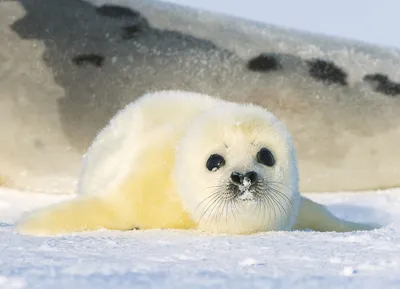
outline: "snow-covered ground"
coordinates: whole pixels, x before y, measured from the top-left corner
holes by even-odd
[[[350,220],[377,221],[385,224],[384,228],[369,232],[335,233],[297,232],[271,232],[245,236],[209,235],[194,231],[174,231],[158,230],[119,232],[106,230],[89,233],[39,238],[22,236],[14,232],[14,222],[26,211],[68,198],[67,196],[54,196],[25,193],[2,189],[0,193],[0,288],[39,288],[43,289],[82,288],[194,288],[308,288],[375,288],[400,288],[400,221],[400,190],[359,193],[308,194],[312,199],[327,204],[334,213]]]

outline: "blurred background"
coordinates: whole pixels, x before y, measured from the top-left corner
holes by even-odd
[[[355,0],[351,1],[343,0],[328,1],[308,0],[299,1],[287,0],[245,0],[169,0],[163,2],[169,2],[237,16],[270,24],[274,24],[286,27],[334,36],[354,39],[386,46],[400,47],[400,40],[398,29],[400,26],[400,18],[398,15],[400,6],[400,2],[396,1]]]

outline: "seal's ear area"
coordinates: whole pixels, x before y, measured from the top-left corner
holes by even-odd
[[[381,227],[380,225],[374,224],[356,223],[343,220],[336,217],[326,209],[323,205],[316,203],[305,197],[301,197],[299,213],[298,214],[294,230],[299,230],[310,229],[323,232],[330,231],[343,232],[347,232],[361,230],[370,230],[377,229]]]
[[[111,205],[105,200],[95,197],[79,197],[72,200],[69,200],[44,209],[39,210],[31,214],[16,225],[17,232],[26,235],[41,236],[62,234],[76,232],[96,230],[102,228],[120,230],[128,230],[134,227],[134,224],[129,223],[127,216],[123,216],[115,207]]]

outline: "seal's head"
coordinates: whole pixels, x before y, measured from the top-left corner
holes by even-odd
[[[226,105],[218,106],[196,118],[188,127],[177,148],[174,175],[177,189],[185,208],[197,224],[199,228],[207,231],[223,233],[249,233],[263,231],[291,229],[297,215],[299,203],[298,177],[295,153],[290,135],[282,123],[273,115],[263,108],[249,104],[243,105],[228,103]]]

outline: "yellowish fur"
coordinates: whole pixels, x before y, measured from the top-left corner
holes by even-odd
[[[44,211],[19,226],[18,230],[25,233],[35,235],[41,235],[94,230],[102,228],[117,230],[127,230],[137,227],[142,229],[161,228],[187,229],[196,228],[195,224],[183,207],[171,177],[171,171],[174,165],[174,150],[173,143],[166,141],[159,143],[155,143],[145,150],[136,161],[141,164],[140,170],[132,172],[120,186],[115,189],[116,191],[104,196],[81,196]]]
[[[260,107],[230,103],[193,93],[172,91],[149,94],[122,110],[98,136],[94,141],[84,159],[76,198],[38,211],[19,223],[17,227],[19,232],[32,235],[47,235],[95,230],[102,228],[117,230],[164,228],[183,229],[198,229],[210,232],[244,234],[262,231],[300,229],[347,231],[374,228],[366,224],[357,224],[338,219],[320,205],[300,196],[298,189],[297,168],[294,149],[289,135],[283,125],[271,114]],[[262,205],[254,202],[237,202],[234,207],[227,204],[212,207],[212,196],[229,177],[233,171],[245,172],[254,171],[268,182],[281,184],[276,189],[281,192]],[[271,148],[278,163],[273,167],[268,167],[255,161],[256,153],[263,147]],[[214,173],[205,168],[207,157],[215,152],[226,157],[226,165]]]

